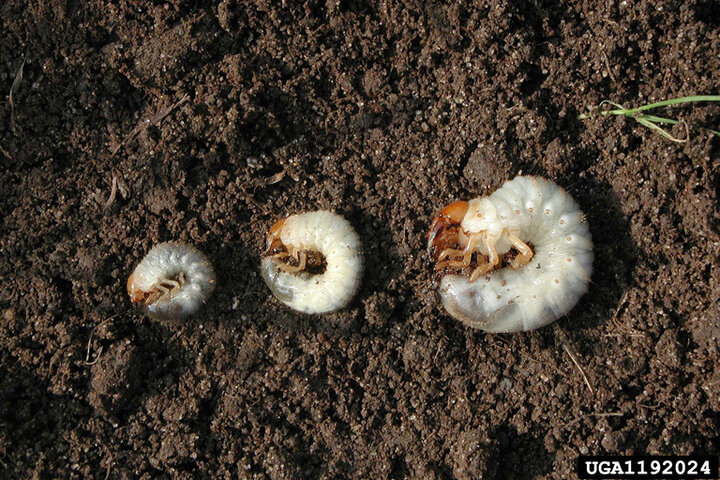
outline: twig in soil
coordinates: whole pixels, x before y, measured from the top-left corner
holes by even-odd
[[[580,372],[586,384],[590,391],[591,395],[594,395],[594,390],[588,379],[588,378],[584,370],[568,346],[564,343],[561,343],[564,349]]]
[[[10,153],[1,145],[0,146],[0,152],[8,158],[9,160],[14,161],[14,159]]]
[[[276,184],[283,180],[288,173],[284,170],[281,171],[254,184],[253,189],[260,188]],[[245,201],[255,207],[263,213],[267,215],[268,211],[261,203],[257,202],[253,196],[243,184],[239,184],[239,187],[245,196]]]
[[[266,186],[273,185],[280,182],[286,175],[286,171],[282,170],[261,182],[260,186]]]
[[[114,201],[116,197],[117,191],[117,177],[113,176],[110,195],[109,196],[108,200],[105,202],[104,207],[106,209],[110,207]]]
[[[115,155],[121,150],[123,146],[149,127],[150,126],[156,126],[174,110],[189,99],[189,95],[185,94],[181,99],[162,110],[150,119],[145,121],[141,120],[139,124],[115,147],[111,153],[111,157]]]
[[[512,355],[516,352],[533,362],[555,371],[559,375],[564,378],[568,378],[568,376],[556,367],[550,364],[537,359],[526,353],[520,350],[516,350],[512,349],[507,341],[502,339],[498,339],[502,349],[510,355]]]
[[[10,89],[9,96],[9,102],[11,109],[11,126],[13,133],[17,134],[16,130],[15,115],[15,107],[14,96],[19,88],[23,78],[24,67],[26,63],[26,59],[24,57],[13,82]]]
[[[99,348],[94,360],[90,361],[91,348],[91,344],[94,333],[96,329],[117,317],[122,314],[128,312],[126,311],[118,313],[104,320],[92,329],[88,340],[86,354],[85,365],[94,365],[99,359],[101,355],[103,350],[102,346]]]
[[[261,204],[255,200],[253,196],[248,192],[244,185],[239,185],[240,188],[244,195],[247,202],[250,203],[262,212],[262,213],[267,214],[268,210]]]
[[[184,335],[186,326],[183,326],[179,329],[181,330],[176,331],[167,341],[168,343],[172,342],[175,338],[181,335]]]
[[[627,109],[621,105],[607,100],[602,101],[598,107],[599,108],[606,104],[615,107],[615,109],[599,111],[598,114],[602,116],[612,115],[617,116],[622,115],[635,120],[642,125],[658,133],[669,140],[680,143],[688,142],[689,136],[689,128],[686,122],[674,119],[645,114],[643,112],[651,109],[673,105],[695,102],[720,102],[720,95],[699,95],[676,98],[654,103],[642,106],[637,108]],[[672,125],[683,124],[686,131],[686,136],[682,139],[673,136],[658,124],[667,124]],[[592,118],[594,114],[590,113],[578,115],[578,119],[582,120]],[[720,131],[704,128],[703,129],[719,137],[720,137]]]
[[[603,49],[601,54],[610,77],[615,83],[616,79],[616,78],[612,71],[608,57],[606,53]]]
[[[580,372],[587,386],[590,391],[591,395],[594,395],[594,389],[591,384],[583,368],[578,361],[575,355],[572,351],[568,345],[567,337],[564,331],[555,323],[553,326],[554,331],[565,351],[571,359],[574,364]]]
[[[522,356],[530,360],[546,367],[549,367],[562,377],[567,378],[568,378],[568,376],[554,366],[536,359],[533,357],[521,351],[517,352]]]
[[[18,465],[14,459],[10,456],[8,455],[6,450],[3,447],[1,451],[0,449],[0,466],[1,464],[4,469],[7,469],[8,465],[6,461],[10,463],[16,470],[18,469]]]
[[[631,327],[626,326],[622,324],[618,318],[620,312],[624,306],[627,301],[628,295],[628,291],[626,291],[621,299],[610,320],[611,325],[612,325],[625,334],[610,334],[612,333],[605,334],[602,336],[611,337],[622,337],[626,336],[635,337],[641,337],[645,336],[645,334]]]
[[[623,416],[623,412],[598,412],[590,414],[593,416],[603,417],[614,416]]]

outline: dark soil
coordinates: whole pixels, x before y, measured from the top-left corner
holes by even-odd
[[[691,140],[676,144],[624,117],[576,119],[605,99],[632,106],[685,95],[719,93],[720,9],[713,1],[491,2],[471,6],[425,2],[316,1],[304,3],[161,1],[9,0],[0,4],[0,478],[190,479],[383,479],[569,478],[579,454],[718,453],[720,429],[720,140],[699,127],[719,128],[720,107],[699,103],[657,112],[687,121]],[[520,172],[546,176],[568,189],[586,212],[597,249],[592,289],[565,319],[536,332],[494,335],[468,328],[444,314],[436,293],[438,280],[425,247],[425,233],[434,214],[450,201],[487,194]],[[332,208],[352,221],[364,243],[367,273],[356,300],[342,312],[320,317],[298,315],[273,298],[258,273],[267,228],[286,214]],[[178,325],[150,321],[130,306],[124,286],[128,275],[153,244],[169,240],[189,242],[205,252],[218,269],[218,288],[200,315]]]

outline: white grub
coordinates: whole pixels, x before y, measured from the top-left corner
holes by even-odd
[[[212,266],[206,256],[193,247],[185,244],[172,242],[159,244],[153,247],[128,278],[127,289],[133,303],[140,303],[150,318],[165,320],[177,320],[195,314],[208,298],[215,288],[216,276]]]
[[[336,311],[346,306],[358,291],[363,269],[363,261],[359,237],[346,219],[329,211],[315,211],[290,216],[276,223],[270,230],[267,241],[267,252],[261,263],[262,277],[278,299],[295,310],[310,314],[320,314]]]
[[[478,263],[470,275],[448,274],[441,279],[440,292],[443,306],[455,318],[470,326],[491,332],[529,331],[553,322],[570,311],[587,290],[594,256],[591,238],[585,217],[569,194],[553,182],[535,176],[519,176],[505,184],[491,195],[466,202],[456,202],[443,209],[435,219],[429,234],[429,247],[438,261],[437,268],[467,269],[475,253]],[[518,254],[503,267],[503,255],[515,250]]]

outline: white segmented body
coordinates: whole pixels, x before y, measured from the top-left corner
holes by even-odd
[[[358,236],[348,221],[336,214],[328,211],[316,211],[290,216],[283,221],[278,234],[282,244],[297,251],[319,252],[325,257],[326,268],[323,273],[315,275],[308,272],[293,273],[284,271],[280,267],[281,261],[269,255],[262,259],[261,270],[263,278],[275,296],[284,303],[294,309],[305,313],[314,314],[333,312],[346,306],[356,293],[362,276],[363,264],[360,241]]]
[[[161,243],[152,248],[136,268],[128,280],[128,291],[133,302],[142,302],[149,317],[160,319],[180,319],[196,313],[214,290],[216,282],[216,275],[208,259],[194,247],[179,243]],[[175,282],[177,278],[182,278],[181,284],[175,288],[168,287],[168,282]],[[160,288],[166,292],[158,290]]]
[[[489,237],[497,237],[496,250],[499,255],[509,252],[511,245],[501,233],[505,230],[533,246],[534,254],[530,262],[517,269],[503,268],[482,276],[472,283],[467,276],[447,275],[442,278],[440,289],[443,305],[451,315],[471,326],[492,332],[527,331],[545,326],[570,311],[587,290],[592,270],[593,247],[587,223],[577,204],[566,191],[554,183],[538,177],[520,176],[506,183],[490,196],[472,200],[460,226],[465,234],[486,231]],[[487,255],[485,247],[478,246],[478,250]]]

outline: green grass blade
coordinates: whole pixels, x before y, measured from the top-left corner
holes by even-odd
[[[598,106],[598,108],[602,107],[603,105],[607,104],[611,105],[620,111],[624,111],[628,109],[626,109],[621,105],[611,101],[607,100],[603,100]]]
[[[673,136],[668,132],[661,127],[656,124],[651,122],[644,118],[639,117],[635,119],[642,125],[658,133],[664,137],[670,140],[678,143],[682,143],[687,142],[688,138],[682,139],[677,138]]]
[[[674,125],[677,124],[681,123],[680,121],[663,117],[654,116],[652,115],[643,114],[638,117],[638,118],[642,118],[654,123],[665,123]]]
[[[622,115],[635,120],[642,125],[652,130],[666,138],[672,141],[682,143],[688,141],[689,137],[689,131],[688,126],[685,122],[674,119],[645,114],[640,113],[651,109],[680,104],[695,102],[720,102],[720,95],[694,95],[666,100],[631,109],[627,109],[621,105],[608,100],[604,100],[598,105],[598,109],[607,104],[616,108],[613,110],[598,111],[599,116],[617,115],[616,116]],[[681,123],[685,125],[686,133],[686,139],[681,139],[673,136],[657,124],[665,124],[676,125]],[[577,119],[587,119],[592,117],[594,113],[580,114]],[[704,128],[703,129],[719,137],[720,137],[720,131]]]
[[[671,99],[646,105],[633,109],[634,112],[639,112],[649,110],[655,108],[678,104],[709,101],[714,102],[720,102],[720,95],[699,95],[695,96],[690,96]]]

